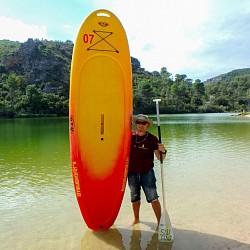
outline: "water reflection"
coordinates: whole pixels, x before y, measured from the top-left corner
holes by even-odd
[[[122,239],[122,236],[118,229],[114,226],[109,229],[110,230],[102,231],[93,231],[89,229],[87,229],[81,241],[81,248],[82,250],[91,249],[108,249],[106,248],[113,249],[118,249],[125,250]]]
[[[135,225],[132,229],[131,239],[130,244],[130,248],[131,250],[135,249],[142,250],[140,249],[151,250],[158,250],[162,249],[169,250],[173,247],[173,243],[161,242],[158,240],[158,230],[157,226],[153,231],[154,226],[155,228],[155,223],[144,222],[146,223],[140,222],[147,226],[148,226],[153,230],[145,230],[141,229],[141,225],[139,224]]]
[[[87,229],[81,241],[81,250],[100,249],[116,249],[123,250],[127,249],[132,250],[162,250],[160,249],[171,250],[173,243],[159,242],[158,237],[158,233],[157,229],[153,230],[141,230],[140,223],[130,228],[126,229],[122,228],[118,228],[118,229],[114,226],[109,229],[110,230],[98,232]],[[127,239],[127,237],[123,237],[126,235],[129,236],[130,234],[130,239]],[[150,226],[152,227],[156,225],[152,223]],[[148,225],[151,223],[146,223],[144,224]],[[127,242],[129,242],[129,246],[127,246]]]

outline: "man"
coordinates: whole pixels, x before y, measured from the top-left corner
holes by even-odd
[[[136,126],[136,131],[132,135],[129,166],[128,181],[131,193],[131,197],[132,207],[134,215],[134,219],[131,226],[139,222],[139,214],[141,201],[140,191],[142,187],[145,194],[148,204],[150,202],[154,212],[157,220],[158,226],[160,221],[161,215],[161,206],[158,197],[156,186],[156,180],[153,168],[154,166],[154,154],[160,161],[160,153],[161,151],[163,161],[165,159],[167,150],[165,148],[163,144],[159,144],[157,137],[147,131],[148,127],[152,126],[152,120],[148,118],[148,116],[142,114],[138,114],[133,120],[133,122]]]

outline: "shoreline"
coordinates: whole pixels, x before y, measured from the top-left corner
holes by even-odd
[[[250,118],[250,114],[242,114],[238,116]]]
[[[248,112],[243,112],[239,113],[231,116],[235,116],[248,117],[249,118],[250,117],[250,113]]]

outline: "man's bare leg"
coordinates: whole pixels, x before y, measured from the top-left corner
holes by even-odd
[[[161,205],[158,199],[154,201],[151,203],[151,205],[152,207],[156,217],[158,225],[159,225],[161,216]]]
[[[132,226],[136,224],[139,223],[139,216],[140,206],[141,202],[139,201],[135,201],[137,202],[133,202],[132,205],[133,213],[134,215],[134,219],[133,222],[129,225]]]

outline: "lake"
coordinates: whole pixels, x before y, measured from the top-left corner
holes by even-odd
[[[133,219],[128,187],[127,187],[121,209],[114,226],[106,232],[93,232],[87,228],[80,213],[74,192],[69,157],[68,118],[34,118],[29,119],[0,119],[0,194],[1,198],[0,209],[1,222],[0,227],[0,249],[132,249],[167,249],[171,247],[157,241],[156,221],[150,205],[146,203],[143,195],[141,211],[141,223],[131,228],[127,227]],[[250,140],[250,118],[234,116],[230,114],[190,114],[186,115],[161,115],[162,140],[168,150],[168,156],[164,163],[164,171],[167,208],[174,228],[175,240],[172,249],[176,250],[229,249],[250,249]],[[158,190],[161,200],[161,189],[160,166],[159,162],[155,160],[155,170],[158,181]],[[157,136],[157,124],[149,130]],[[157,116],[151,116],[155,124]]]

